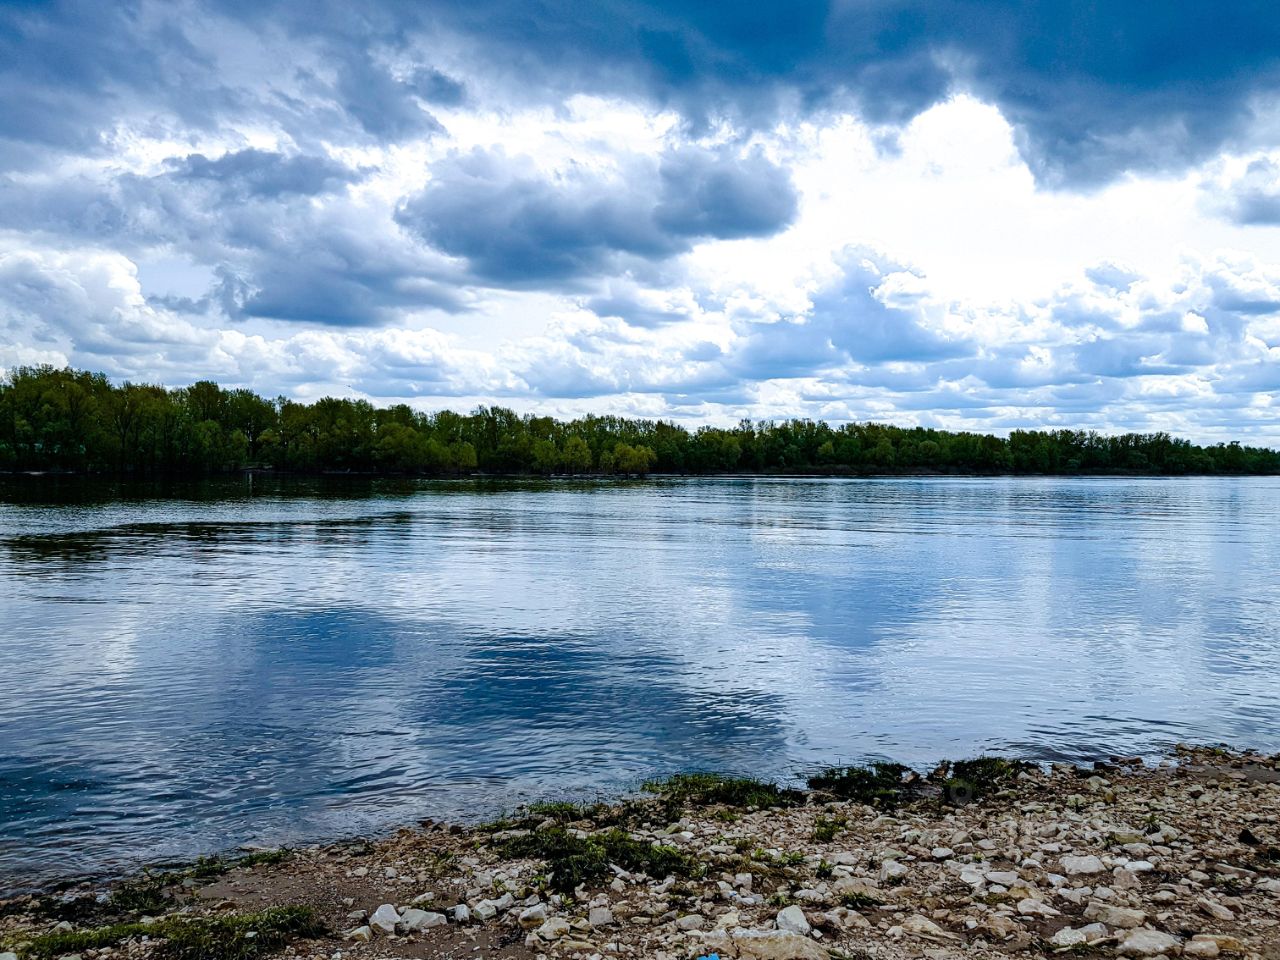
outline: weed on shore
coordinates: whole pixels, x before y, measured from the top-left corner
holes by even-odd
[[[323,935],[325,931],[310,908],[293,906],[268,909],[257,913],[203,918],[172,918],[152,923],[128,923],[90,929],[42,935],[19,947],[18,951],[23,960],[49,960],[66,955],[117,946],[125,941],[145,936],[158,941],[154,956],[166,960],[250,960],[279,950],[295,940]]]
[[[824,792],[843,799],[883,808],[895,807],[905,799],[905,777],[911,770],[902,764],[883,762],[875,762],[867,766],[853,766],[829,768],[808,778],[807,783],[811,789]]]
[[[530,858],[544,861],[550,870],[549,886],[560,893],[571,894],[579,885],[596,886],[611,873],[609,866],[613,864],[630,872],[641,872],[660,878],[670,875],[686,877],[698,873],[695,863],[674,847],[652,844],[634,839],[625,831],[617,828],[583,838],[561,827],[552,827],[503,841],[498,847],[504,856],[515,858]]]
[[[805,796],[802,791],[781,787],[768,781],[704,772],[675,774],[665,779],[644,782],[641,788],[679,806],[712,806],[772,808],[794,806],[804,802]]]

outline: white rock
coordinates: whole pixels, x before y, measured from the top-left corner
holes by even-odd
[[[599,928],[611,925],[615,922],[611,910],[607,907],[594,907],[589,910],[588,917],[589,924],[594,928]]]
[[[676,920],[675,924],[678,929],[685,931],[699,931],[705,929],[706,925],[706,919],[698,914],[691,914],[681,917]]]
[[[383,904],[377,908],[369,921],[369,925],[375,932],[389,935],[394,933],[401,917],[393,904]]]
[[[808,937],[787,931],[735,929],[731,931],[698,935],[695,942],[701,945],[702,952],[712,951],[736,957],[740,960],[830,960],[828,952]]]
[[[472,914],[480,921],[487,921],[492,919],[497,915],[498,911],[497,907],[492,901],[486,900],[482,900],[477,902],[472,910]]]
[[[415,932],[446,924],[446,917],[440,913],[424,911],[416,908],[409,908],[400,918],[402,927],[409,932]]]
[[[553,917],[544,922],[536,931],[537,936],[544,940],[557,940],[568,935],[571,931],[570,924],[565,919],[558,917]]]
[[[453,909],[453,916],[456,923],[468,923],[471,918],[471,912],[468,904],[458,904]]]
[[[1017,910],[1020,915],[1029,916],[1055,917],[1060,915],[1060,911],[1040,901],[1030,898],[1024,898],[1017,903]]]
[[[927,918],[919,915],[913,915],[904,920],[901,926],[904,932],[919,937],[937,939],[957,939],[954,935],[949,933]]]
[[[370,941],[373,937],[373,933],[370,927],[366,925],[362,925],[346,932],[343,936],[345,940],[362,941]],[[5,955],[0,955],[0,960],[6,960],[7,957],[13,957],[12,953]]]
[[[1184,945],[1182,952],[1183,956],[1192,957],[1215,958],[1221,953],[1219,945],[1213,940],[1198,940],[1194,939]]]
[[[1088,940],[1087,936],[1081,929],[1065,927],[1055,933],[1049,942],[1056,947],[1069,947],[1086,943]]]
[[[1166,933],[1148,928],[1139,928],[1129,932],[1117,948],[1120,954],[1138,956],[1155,956],[1163,954],[1173,954],[1181,941]]]
[[[882,863],[879,875],[880,884],[905,877],[909,872],[907,867],[901,863],[895,860],[886,860]]]
[[[988,882],[998,884],[1007,887],[1011,887],[1019,882],[1020,878],[1018,872],[1008,871],[989,871],[985,873],[985,878]]]
[[[1060,862],[1062,872],[1069,876],[1094,874],[1104,872],[1106,868],[1101,859],[1095,855],[1079,856],[1068,855],[1061,857]]]
[[[549,913],[545,904],[538,903],[531,906],[520,913],[518,919],[519,925],[525,929],[535,929],[548,920]]]
[[[810,932],[811,926],[800,907],[792,905],[783,909],[777,914],[775,922],[778,929],[804,935]]]
[[[931,857],[936,860],[946,860],[950,859],[954,856],[954,852],[951,848],[945,847],[938,847],[931,850]]]
[[[1125,929],[1131,929],[1141,927],[1146,920],[1146,914],[1139,910],[1120,907],[1094,901],[1086,907],[1084,914],[1085,919],[1100,922],[1110,927]]]

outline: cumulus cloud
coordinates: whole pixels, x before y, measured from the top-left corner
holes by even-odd
[[[307,397],[330,391],[432,403],[505,402],[559,412],[593,410],[729,420],[744,416],[871,417],[997,429],[1036,424],[1181,430],[1203,438],[1239,429],[1278,440],[1272,408],[1280,335],[1280,157],[1270,102],[1280,81],[1280,17],[1255,0],[1220,9],[1178,0],[1160,7],[930,0],[775,5],[629,0],[409,4],[222,0],[56,1],[0,8],[0,365],[65,361],[119,376],[181,383],[204,377]]]
[[[689,250],[699,240],[767,236],[785,228],[796,215],[798,197],[787,173],[754,150],[742,155],[728,147],[714,150],[685,146],[657,158],[625,157],[613,171],[575,166],[547,175],[528,157],[481,149],[449,156],[432,167],[430,181],[420,193],[403,204],[396,218],[434,247],[465,260],[477,282],[503,286],[574,282],[625,268],[628,259],[661,260]]]
[[[1218,189],[1211,188],[1211,203],[1223,215],[1236,223],[1244,225],[1280,225],[1280,164],[1270,157],[1261,157],[1251,161],[1243,173]]]

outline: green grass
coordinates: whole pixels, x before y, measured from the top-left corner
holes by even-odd
[[[820,843],[830,843],[847,825],[847,818],[843,816],[829,817],[820,814],[816,819],[813,830],[813,841]]]
[[[43,935],[32,940],[19,951],[24,960],[51,960],[64,955],[117,946],[125,941],[145,936],[157,941],[155,956],[168,960],[250,960],[279,950],[296,939],[321,935],[324,931],[311,910],[304,907],[279,907],[258,913],[204,918],[173,918],[151,924],[129,923],[72,932]]]
[[[859,910],[882,905],[882,901],[868,894],[857,892],[853,892],[842,895],[840,899],[841,904],[847,908],[852,909]]]
[[[278,951],[296,939],[320,936],[325,931],[311,909],[304,907],[280,907],[253,914],[171,922],[165,924],[165,940],[158,953],[167,960],[248,960]]]
[[[550,871],[549,887],[561,893],[570,894],[580,885],[596,886],[610,874],[609,865],[614,864],[630,872],[641,872],[660,878],[668,875],[689,876],[697,872],[695,863],[675,848],[636,840],[623,830],[614,829],[584,838],[577,837],[560,826],[504,841],[499,847],[504,856],[539,859],[545,862]]]
[[[253,852],[241,857],[226,857],[218,855],[210,857],[199,857],[189,868],[180,872],[182,876],[200,880],[213,879],[224,875],[234,868],[249,868],[261,865],[274,865],[287,861],[294,853],[286,847],[276,850]]]
[[[999,757],[983,756],[971,760],[952,762],[949,766],[948,776],[942,780],[944,795],[949,802],[960,803],[980,799],[998,792],[1012,783],[1019,774],[1035,768],[1028,762]]]
[[[903,779],[910,769],[900,764],[883,762],[876,762],[866,766],[854,766],[829,768],[808,778],[807,784],[811,789],[825,792],[844,799],[879,807],[894,807],[904,799],[905,787]]]
[[[773,783],[749,778],[702,772],[676,774],[665,779],[645,782],[642,788],[647,792],[656,794],[676,804],[684,806],[705,806],[722,805],[732,807],[753,806],[763,808],[793,806],[803,801],[805,795],[799,791],[780,787]]]
[[[112,890],[108,903],[109,908],[116,913],[141,915],[161,913],[173,903],[166,889],[174,883],[174,876],[156,873],[145,872],[137,877],[117,884]]]

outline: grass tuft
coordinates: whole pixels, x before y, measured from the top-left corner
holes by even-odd
[[[894,807],[903,800],[905,791],[904,776],[911,771],[905,765],[883,762],[875,762],[868,766],[852,766],[827,769],[809,778],[807,782],[811,789],[823,791],[844,799],[879,807]]]
[[[749,778],[728,776],[714,773],[696,772],[675,775],[662,780],[648,781],[641,786],[647,792],[656,794],[676,804],[687,806],[703,806],[722,805],[732,807],[756,806],[760,808],[794,806],[804,801],[804,794],[799,791],[780,787],[773,783]]]
[[[296,939],[321,935],[325,930],[308,907],[279,907],[252,914],[199,918],[173,918],[149,924],[129,923],[36,937],[19,950],[23,960],[49,960],[66,955],[117,946],[126,941],[146,936],[158,942],[154,955],[165,960],[250,960],[279,950]]]
[[[843,816],[828,817],[820,814],[815,821],[813,831],[813,841],[819,843],[830,843],[847,825],[847,818]]]
[[[986,756],[970,760],[950,762],[948,775],[942,781],[944,796],[949,802],[956,803],[970,802],[993,794],[1004,788],[1020,774],[1035,768],[1029,762],[1000,757]]]
[[[167,888],[175,881],[172,876],[148,872],[144,872],[140,876],[117,884],[112,890],[108,903],[109,908],[117,913],[132,914],[150,914],[161,913],[170,906],[171,900]]]
[[[580,885],[595,886],[610,874],[609,865],[614,864],[630,872],[643,872],[655,877],[694,875],[696,871],[694,862],[674,847],[652,844],[634,839],[625,830],[615,829],[581,838],[559,826],[505,841],[499,846],[504,856],[534,858],[545,862],[551,872],[549,882],[550,888],[569,895]]]
[[[207,880],[216,878],[224,875],[234,868],[249,868],[262,865],[275,865],[285,862],[293,856],[293,851],[287,848],[274,850],[253,852],[241,857],[228,857],[217,855],[210,857],[200,857],[181,875],[198,880]]]

